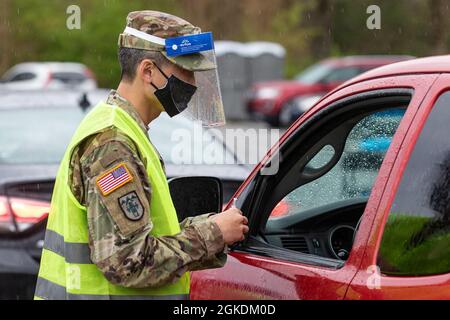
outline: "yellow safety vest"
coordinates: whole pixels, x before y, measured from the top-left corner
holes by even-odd
[[[86,208],[79,203],[73,194],[69,185],[69,166],[72,153],[75,147],[87,137],[107,127],[114,126],[121,130],[131,138],[136,144],[147,165],[146,169],[152,186],[151,217],[153,224],[151,235],[156,236],[173,235],[180,232],[179,222],[172,202],[166,177],[161,165],[158,155],[146,135],[133,118],[118,106],[112,106],[101,102],[84,118],[74,135],[66,151],[58,172],[52,197],[51,205],[35,294],[35,299],[188,299],[190,284],[189,274],[185,273],[177,282],[157,288],[128,288],[112,284],[104,276],[90,258],[90,250],[88,244],[88,229]]]

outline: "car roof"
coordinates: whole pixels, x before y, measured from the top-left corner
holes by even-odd
[[[40,69],[39,70],[45,69],[54,72],[83,72],[87,68],[84,64],[73,62],[24,62],[13,66],[9,71],[19,72],[23,70],[28,71]]]
[[[414,56],[404,55],[354,55],[356,56],[335,57],[329,58],[322,61],[322,63],[340,67],[344,66],[363,65],[383,65],[397,62],[402,61],[414,59]]]
[[[87,91],[77,90],[34,90],[24,91],[0,90],[0,111],[4,110],[32,108],[36,109],[43,108],[69,108],[80,107],[80,100],[82,100],[85,93],[91,106],[96,104],[101,100],[105,100],[109,92],[109,89],[98,89],[96,90]]]
[[[441,56],[434,56],[409,60],[386,65],[373,69],[353,78],[341,85],[338,89],[356,83],[376,78],[401,75],[412,74],[439,73],[445,73],[450,72],[450,55],[445,55]]]

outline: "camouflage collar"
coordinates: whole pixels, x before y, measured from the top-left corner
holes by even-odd
[[[118,106],[128,113],[139,125],[146,135],[147,137],[148,135],[148,128],[133,105],[127,100],[121,96],[120,95],[116,90],[111,90],[106,101],[106,103],[112,105],[116,105]]]

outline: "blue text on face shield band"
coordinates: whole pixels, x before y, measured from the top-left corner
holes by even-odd
[[[175,56],[196,53],[203,51],[213,50],[214,48],[212,33],[210,32],[203,33],[183,36],[171,38],[167,38],[165,42],[166,51],[168,56]]]

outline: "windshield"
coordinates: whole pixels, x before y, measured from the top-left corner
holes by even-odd
[[[149,131],[149,137],[156,148],[160,153],[165,163],[180,164],[188,165],[193,164],[224,164],[228,160],[234,160],[234,156],[215,135],[211,134],[209,129],[203,128],[200,124],[185,118],[181,115],[171,118],[165,113],[163,113],[151,123]]]
[[[369,196],[385,155],[389,147],[393,137],[407,108],[393,108],[388,110],[378,111],[369,115],[358,121],[346,138],[344,149],[337,163],[328,171],[316,179],[293,190],[280,201],[280,206],[273,211],[272,219],[284,211],[284,214],[302,213],[308,210],[338,204],[342,201],[365,199]],[[330,145],[326,145],[305,165],[311,169],[319,169],[331,161],[335,153],[335,148]]]
[[[307,84],[311,84],[319,82],[327,76],[332,70],[333,69],[331,65],[320,63],[321,64],[316,64],[308,68],[298,75],[297,75],[295,79],[299,81]]]
[[[0,164],[58,164],[61,160],[74,132],[85,115],[80,108],[60,108],[49,107],[45,108],[23,108],[0,110]],[[149,133],[152,142],[161,154],[164,162],[176,164],[222,164],[224,159],[234,159],[233,155],[224,147],[223,143],[200,126],[189,120],[180,116],[169,118],[164,112],[159,118],[153,121]]]
[[[9,109],[0,111],[0,164],[58,164],[61,160],[65,150],[76,128],[84,115],[81,109],[75,108],[42,108],[34,109]]]

